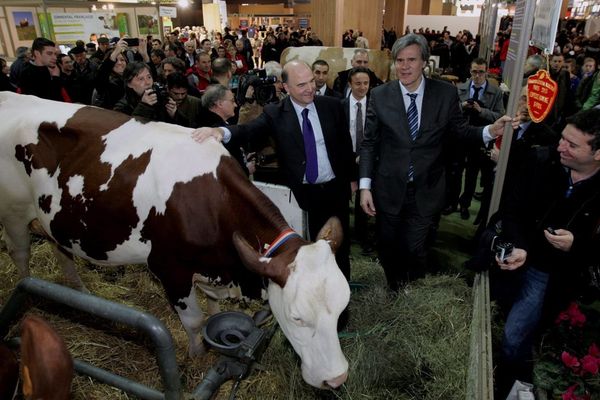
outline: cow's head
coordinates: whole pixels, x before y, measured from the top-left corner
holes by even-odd
[[[337,333],[337,322],[340,314],[349,303],[350,290],[346,279],[338,267],[334,254],[342,240],[342,229],[339,220],[331,218],[318,234],[317,242],[299,247],[294,259],[290,262],[285,254],[270,258],[263,257],[255,250],[238,234],[234,234],[234,243],[242,260],[247,267],[262,275],[270,278],[268,292],[271,309],[282,330],[302,360],[302,376],[307,383],[318,388],[337,387],[344,383],[347,377],[348,363],[342,352]]]

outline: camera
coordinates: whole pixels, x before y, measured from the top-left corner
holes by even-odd
[[[134,47],[139,46],[139,39],[137,38],[124,38],[123,40],[127,43],[128,47]]]
[[[509,242],[501,240],[497,235],[492,242],[492,250],[499,260],[503,262],[511,255],[514,248],[513,244]]]
[[[163,105],[167,103],[169,98],[169,94],[166,85],[164,85],[158,82],[154,82],[152,86],[152,90],[156,95],[158,104],[159,104]]]
[[[251,85],[254,89],[254,99],[258,104],[263,105],[276,101],[277,101],[276,94],[276,90],[274,85],[277,80],[277,78],[273,76],[266,76],[266,72],[263,70],[252,70],[240,77],[237,95],[237,103],[241,106],[247,101],[246,96],[246,92]]]

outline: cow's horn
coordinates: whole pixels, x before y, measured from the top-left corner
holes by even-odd
[[[289,273],[289,269],[282,266],[275,257],[267,261],[261,261],[262,255],[251,247],[249,243],[245,240],[239,232],[233,232],[233,242],[240,257],[245,266],[250,270],[255,272],[270,279],[281,287],[284,287]]]
[[[323,240],[327,240],[333,252],[335,253],[341,244],[343,239],[343,233],[342,226],[340,220],[336,217],[331,217],[325,224],[321,229],[317,236],[316,241],[323,239]]]

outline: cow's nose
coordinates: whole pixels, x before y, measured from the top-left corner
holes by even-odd
[[[349,373],[345,372],[344,373],[332,379],[325,381],[326,385],[334,389],[335,389],[342,385],[347,380],[348,374]]]

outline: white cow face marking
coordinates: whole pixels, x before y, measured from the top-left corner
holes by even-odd
[[[349,303],[350,289],[348,283],[336,264],[333,252],[325,240],[321,240],[313,244],[304,246],[299,249],[284,288],[273,282],[269,284],[269,300],[271,308],[284,333],[302,360],[302,376],[307,383],[318,388],[341,385],[345,380],[349,364],[342,352],[337,333],[337,322],[340,314]]]

